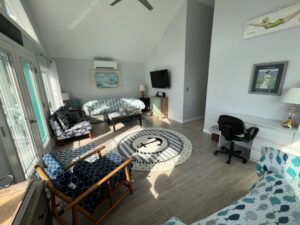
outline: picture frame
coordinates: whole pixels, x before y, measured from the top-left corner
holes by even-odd
[[[98,68],[90,70],[90,78],[94,89],[103,91],[107,90],[111,90],[120,89],[122,85],[121,72],[118,70],[101,68]]]
[[[254,38],[255,37],[275,32],[284,30],[295,27],[300,25],[300,3],[299,3],[283,8],[273,12],[248,21],[245,25],[243,36],[244,39]]]
[[[283,85],[287,68],[288,64],[288,61],[282,61],[280,62],[276,62],[264,63],[256,64],[253,66],[253,70],[249,89],[249,93],[252,94],[276,95],[281,95]]]

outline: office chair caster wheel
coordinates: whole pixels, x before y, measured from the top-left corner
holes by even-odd
[[[216,151],[215,150],[214,155],[218,155],[218,151]]]
[[[244,164],[246,164],[247,163],[247,159],[243,159],[242,162]]]

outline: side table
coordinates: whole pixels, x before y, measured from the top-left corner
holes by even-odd
[[[148,97],[141,97],[140,99],[145,105],[145,109],[142,110],[142,112],[149,112],[150,110],[150,98]]]

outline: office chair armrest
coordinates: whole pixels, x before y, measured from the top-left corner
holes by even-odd
[[[260,128],[255,127],[251,127],[246,130],[246,135],[245,133],[246,138],[250,141],[254,139],[258,133],[259,129]]]

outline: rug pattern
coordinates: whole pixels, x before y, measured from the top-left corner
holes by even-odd
[[[166,170],[171,168],[186,161],[190,156],[192,152],[192,145],[189,139],[180,133],[173,130],[166,129],[160,128],[145,128],[137,130],[128,133],[122,134],[118,143],[117,147],[114,151],[125,158],[133,157],[133,170],[141,171]]]

